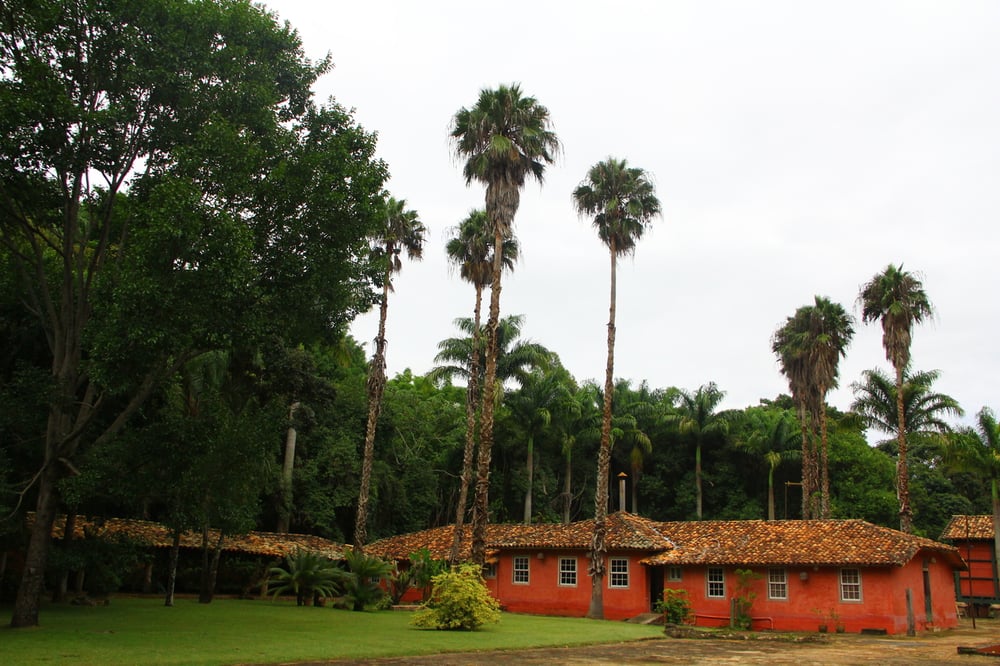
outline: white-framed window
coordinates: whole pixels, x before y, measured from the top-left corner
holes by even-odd
[[[768,571],[768,598],[778,600],[786,600],[788,597],[787,571],[782,568],[770,568]]]
[[[575,587],[577,584],[577,558],[566,557],[564,558],[559,558],[559,577],[558,582],[559,586],[571,586]]]
[[[855,568],[849,569],[840,569],[840,597],[842,601],[862,601],[862,586],[860,570]]]
[[[497,574],[497,567],[496,563],[484,563],[482,571],[483,577],[487,579],[495,579]]]
[[[614,588],[627,588],[629,585],[629,560],[626,558],[610,558],[609,575],[609,587]]]
[[[667,579],[674,582],[682,580],[682,568],[678,566],[669,566],[667,574]]]
[[[513,577],[512,582],[515,584],[529,584],[529,558],[526,556],[515,556],[513,559]]]
[[[725,598],[725,580],[723,567],[709,567],[707,573],[707,598]]]

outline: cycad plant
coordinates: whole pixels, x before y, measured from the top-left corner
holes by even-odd
[[[346,573],[332,561],[317,552],[299,548],[286,556],[286,567],[275,566],[270,569],[270,578],[268,582],[268,589],[275,598],[283,594],[295,593],[297,606],[309,605],[317,597],[328,597],[338,595],[346,578]]]
[[[391,564],[378,558],[365,555],[362,551],[350,550],[345,552],[345,559],[350,573],[347,578],[344,587],[344,597],[349,606],[356,611],[363,611],[367,607],[378,602],[385,593],[379,581],[391,573]]]

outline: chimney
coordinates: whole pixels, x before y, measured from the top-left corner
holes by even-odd
[[[619,482],[619,509],[623,512],[627,512],[626,501],[626,483],[627,475],[624,471],[618,474]]]

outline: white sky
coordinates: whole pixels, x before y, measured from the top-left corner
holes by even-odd
[[[544,185],[527,184],[515,223],[524,259],[504,280],[501,314],[525,314],[523,336],[554,350],[577,380],[604,379],[610,257],[588,221],[577,218],[569,195],[591,165],[612,155],[652,173],[664,215],[619,268],[615,375],[652,386],[692,389],[713,380],[728,394],[724,407],[741,408],[788,390],[770,349],[770,335],[798,307],[823,294],[856,314],[858,287],[891,262],[920,273],[938,316],[914,333],[913,368],[943,372],[936,388],[958,399],[970,416],[986,404],[1000,411],[996,383],[1000,361],[996,349],[1000,172],[1000,2],[944,1],[729,2],[707,1],[447,2],[272,0],[265,4],[298,29],[310,59],[331,52],[336,68],[316,85],[318,100],[333,96],[379,137],[379,153],[392,171],[388,191],[417,211],[429,231],[423,262],[405,264],[390,298],[387,360],[390,376],[409,368],[421,375],[433,367],[438,341],[457,334],[452,321],[472,314],[473,290],[448,267],[443,248],[449,230],[484,199],[481,185],[466,186],[448,140],[450,120],[459,107],[474,105],[481,89],[514,82],[548,108],[565,152],[546,174]],[[868,367],[887,369],[879,326],[859,325],[829,403],[846,410],[852,398],[849,386]],[[378,312],[356,320],[351,332],[370,351]]]

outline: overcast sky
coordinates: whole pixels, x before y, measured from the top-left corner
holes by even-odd
[[[390,194],[407,200],[429,230],[423,261],[404,264],[389,301],[387,365],[391,377],[407,368],[420,375],[432,368],[439,340],[456,335],[453,319],[471,316],[474,291],[448,267],[443,248],[451,228],[484,199],[482,185],[466,186],[448,139],[450,120],[458,109],[474,105],[481,89],[516,82],[548,109],[564,150],[541,184],[526,185],[515,221],[523,259],[504,279],[501,314],[524,314],[523,336],[554,350],[577,380],[604,379],[610,257],[590,224],[574,212],[570,193],[594,163],[613,155],[651,173],[664,213],[618,270],[616,377],[691,390],[713,380],[728,394],[723,407],[741,408],[788,391],[769,346],[771,335],[796,308],[823,294],[858,316],[858,287],[892,262],[919,273],[938,316],[914,332],[912,368],[942,371],[936,389],[955,397],[971,416],[985,404],[1000,411],[996,258],[1000,234],[1000,2],[943,1],[729,2],[557,2],[512,0],[504,3],[272,0],[265,4],[298,29],[310,59],[330,53],[336,67],[315,86],[318,100],[333,96],[378,136],[378,154],[390,166]],[[866,368],[888,369],[879,326],[859,323],[830,403],[845,410],[852,400],[850,386]],[[351,332],[371,352],[378,312],[356,320]]]

